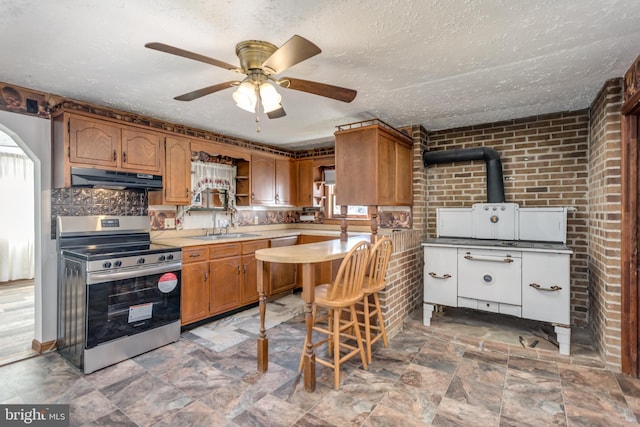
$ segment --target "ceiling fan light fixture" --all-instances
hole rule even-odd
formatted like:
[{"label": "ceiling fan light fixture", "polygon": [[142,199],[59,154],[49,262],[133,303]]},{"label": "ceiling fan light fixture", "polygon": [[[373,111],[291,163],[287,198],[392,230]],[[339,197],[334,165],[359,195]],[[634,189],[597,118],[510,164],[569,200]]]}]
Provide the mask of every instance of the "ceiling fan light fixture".
[{"label": "ceiling fan light fixture", "polygon": [[273,85],[268,82],[265,82],[260,85],[260,97],[264,112],[268,113],[281,108],[281,102],[282,96],[278,93]]},{"label": "ceiling fan light fixture", "polygon": [[238,107],[249,112],[254,113],[257,102],[256,88],[252,82],[244,81],[239,85],[237,90],[232,95],[235,102]]}]

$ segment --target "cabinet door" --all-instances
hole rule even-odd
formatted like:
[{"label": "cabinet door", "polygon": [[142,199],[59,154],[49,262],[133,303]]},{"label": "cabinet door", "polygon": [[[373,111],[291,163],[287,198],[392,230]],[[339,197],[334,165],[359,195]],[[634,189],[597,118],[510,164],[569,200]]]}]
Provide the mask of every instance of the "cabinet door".
[{"label": "cabinet door", "polygon": [[270,205],[274,204],[275,188],[275,159],[273,158],[254,155],[251,159],[251,203],[257,205]]},{"label": "cabinet door", "polygon": [[276,204],[281,204],[290,205],[294,204],[294,199],[293,195],[297,192],[297,188],[295,176],[295,164],[291,161],[287,159],[277,159],[275,162],[275,193],[274,200]]},{"label": "cabinet door", "polygon": [[523,252],[522,259],[522,317],[529,319],[568,325],[570,324],[570,254]]},{"label": "cabinet door", "polygon": [[76,163],[104,166],[115,169],[119,165],[120,147],[120,131],[119,127],[108,122],[103,122],[77,117],[71,117],[69,120],[69,162]]},{"label": "cabinet door", "polygon": [[396,164],[395,197],[397,203],[405,205],[412,205],[413,199],[412,148],[400,143],[396,145]]},{"label": "cabinet door", "polygon": [[209,314],[209,284],[208,269],[209,265],[207,261],[182,265],[181,311],[181,323],[184,325],[206,318]]},{"label": "cabinet door", "polygon": [[309,159],[304,160],[299,160],[297,163],[297,200],[296,204],[300,206],[313,206],[314,187],[313,168],[313,160]]},{"label": "cabinet door", "polygon": [[257,289],[257,262],[254,255],[244,255],[242,258],[242,305],[253,303],[258,301],[259,297]]},{"label": "cabinet door", "polygon": [[378,136],[376,181],[377,185],[377,200],[379,205],[395,204],[396,176],[396,161],[396,143],[384,133],[380,133]]},{"label": "cabinet door", "polygon": [[457,248],[424,247],[424,301],[428,303],[445,305],[454,307],[458,305],[457,290]]},{"label": "cabinet door", "polygon": [[[297,279],[298,266],[294,264],[270,263],[269,284],[268,294],[272,295],[298,288]],[[296,245],[298,239],[296,235],[291,237],[287,237],[271,239],[270,247],[282,247]]]},{"label": "cabinet door", "polygon": [[241,302],[241,272],[240,257],[233,257],[214,260],[209,262],[210,280],[210,299],[209,303],[210,309],[210,315],[218,314],[239,307]]},{"label": "cabinet door", "polygon": [[164,200],[166,204],[185,205],[190,204],[191,179],[190,170],[191,157],[189,140],[171,137],[167,137],[165,141],[165,164],[163,176]]},{"label": "cabinet door", "polygon": [[122,149],[120,165],[121,168],[127,170],[145,172],[156,174],[160,174],[161,170],[161,136],[155,133],[147,132],[134,128],[122,128]]},{"label": "cabinet door", "polygon": [[[252,303],[258,301],[257,278],[257,262],[254,255],[255,251],[269,247],[269,241],[265,239],[266,240],[260,240],[245,242],[242,243],[242,303],[243,305]],[[268,292],[268,288],[264,291]]]},{"label": "cabinet door", "polygon": [[[336,260],[323,262],[314,264],[314,271],[315,285],[331,283],[335,277],[342,261],[342,259],[338,259]],[[313,243],[336,239],[339,237],[311,235],[301,235],[299,239],[299,244]],[[301,274],[297,277],[302,280]],[[299,271],[301,272],[301,266],[299,266]],[[299,285],[302,286],[301,282]]]}]

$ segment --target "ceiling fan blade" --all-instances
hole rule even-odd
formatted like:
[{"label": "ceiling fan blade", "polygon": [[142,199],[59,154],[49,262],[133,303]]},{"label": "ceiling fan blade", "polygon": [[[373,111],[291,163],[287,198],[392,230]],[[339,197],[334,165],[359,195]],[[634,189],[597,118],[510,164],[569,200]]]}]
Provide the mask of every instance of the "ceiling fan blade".
[{"label": "ceiling fan blade", "polygon": [[266,113],[269,119],[274,119],[286,116],[286,113],[282,106],[280,108],[267,113]]},{"label": "ceiling fan blade", "polygon": [[225,89],[238,85],[241,82],[237,81],[229,81],[227,82],[221,83],[203,88],[178,96],[173,99],[183,101],[190,101],[216,92]]},{"label": "ceiling fan blade", "polygon": [[357,91],[350,89],[306,80],[284,77],[277,81],[281,87],[292,89],[330,98],[349,103],[356,97]]},{"label": "ceiling fan blade", "polygon": [[298,35],[294,35],[262,63],[262,68],[273,74],[277,74],[296,64],[314,56],[320,53],[321,49],[313,43],[306,39]]},{"label": "ceiling fan blade", "polygon": [[163,43],[155,42],[145,44],[145,47],[167,53],[202,62],[229,70],[239,72],[243,71],[237,66],[216,59],[192,52],[172,46]]}]

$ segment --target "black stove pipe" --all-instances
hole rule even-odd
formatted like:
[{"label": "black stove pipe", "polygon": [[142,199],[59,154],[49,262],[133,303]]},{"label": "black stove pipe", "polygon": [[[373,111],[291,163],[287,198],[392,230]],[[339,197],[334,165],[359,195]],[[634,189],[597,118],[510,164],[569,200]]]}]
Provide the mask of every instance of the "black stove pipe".
[{"label": "black stove pipe", "polygon": [[452,150],[423,151],[423,162],[425,167],[433,164],[455,162],[479,160],[484,160],[486,164],[487,188],[487,203],[501,203],[505,202],[504,186],[501,161],[498,152],[491,148],[485,147],[477,147],[473,148]]}]

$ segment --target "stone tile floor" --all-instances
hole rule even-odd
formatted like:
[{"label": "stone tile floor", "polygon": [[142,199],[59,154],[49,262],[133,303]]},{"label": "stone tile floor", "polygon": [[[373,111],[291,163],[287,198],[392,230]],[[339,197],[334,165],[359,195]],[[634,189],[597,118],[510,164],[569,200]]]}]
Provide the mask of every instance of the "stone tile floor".
[{"label": "stone tile floor", "polygon": [[184,332],[179,341],[86,376],[55,352],[0,367],[0,403],[69,403],[71,407],[71,425],[142,426],[449,426],[593,426],[638,425],[637,418],[640,414],[640,381],[602,368],[602,363],[587,340],[576,345],[579,355],[561,356],[551,347],[522,348],[518,337],[526,334],[530,325],[484,315],[475,318],[473,313],[451,311],[434,320],[429,328],[422,326],[420,311],[407,320],[405,328],[392,337],[388,349],[377,345],[371,366],[366,371],[356,362],[348,362],[342,374],[340,391],[333,390],[332,370],[317,366],[317,392],[305,393],[297,370],[304,334],[302,306],[298,295],[290,295],[269,304],[267,311],[270,344],[269,369],[264,375],[256,372],[257,308]]}]

